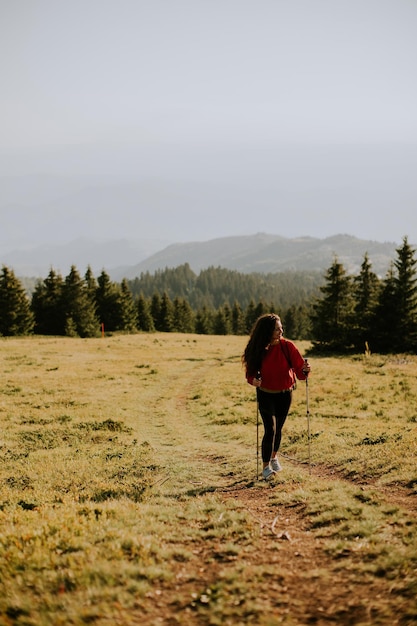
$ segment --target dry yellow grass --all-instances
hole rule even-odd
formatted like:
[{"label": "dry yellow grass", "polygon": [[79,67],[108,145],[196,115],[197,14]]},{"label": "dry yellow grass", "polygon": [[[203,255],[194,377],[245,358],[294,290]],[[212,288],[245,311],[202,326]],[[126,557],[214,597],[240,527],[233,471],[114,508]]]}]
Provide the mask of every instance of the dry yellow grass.
[{"label": "dry yellow grass", "polygon": [[383,357],[372,355],[349,358],[310,358],[313,372],[308,386],[311,432],[309,465],[305,384],[299,384],[283,437],[283,469],[274,488],[256,479],[256,408],[254,390],[245,383],[240,358],[246,338],[156,333],[85,339],[32,337],[0,340],[0,461],[0,624],[48,626],[75,624],[261,624],[413,624],[417,617],[416,483],[417,359],[413,356]]}]

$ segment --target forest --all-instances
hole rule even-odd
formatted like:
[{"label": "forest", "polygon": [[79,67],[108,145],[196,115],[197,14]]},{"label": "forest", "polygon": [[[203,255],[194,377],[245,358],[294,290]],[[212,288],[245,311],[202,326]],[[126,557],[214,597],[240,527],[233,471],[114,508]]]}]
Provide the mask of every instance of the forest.
[{"label": "forest", "polygon": [[30,294],[11,268],[3,265],[0,276],[0,337],[32,334],[83,337],[95,337],[105,333],[123,332],[128,333],[156,331],[224,335],[230,334],[247,335],[258,316],[270,312],[277,312],[282,319],[287,338],[311,340],[313,352],[340,353],[370,351],[388,353],[417,351],[417,277],[415,252],[405,236],[385,276],[380,278],[372,271],[372,262],[365,253],[358,275],[349,274],[336,256],[326,272],[280,272],[273,274],[245,274],[219,267],[210,267],[196,275],[187,263],[173,269],[166,268],[151,274],[147,272],[132,280],[123,279],[120,283],[114,282],[104,270],[96,277],[89,266],[83,276],[74,265],[66,277],[52,269],[44,280],[39,280]]}]

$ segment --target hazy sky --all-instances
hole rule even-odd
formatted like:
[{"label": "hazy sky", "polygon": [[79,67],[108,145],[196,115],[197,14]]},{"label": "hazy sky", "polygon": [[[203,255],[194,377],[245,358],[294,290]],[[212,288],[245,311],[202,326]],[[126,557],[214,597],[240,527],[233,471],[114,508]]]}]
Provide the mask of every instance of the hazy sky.
[{"label": "hazy sky", "polygon": [[[309,235],[321,237],[342,233],[378,240],[399,241],[404,234],[417,242],[417,0],[0,0],[0,175],[5,182],[0,210],[14,229],[13,215],[21,219],[19,211],[40,208],[72,191],[81,194],[80,205],[65,203],[66,220],[83,208],[88,196],[92,215],[106,214],[106,227],[102,226],[99,236],[166,237],[181,241],[253,233],[261,231],[289,236]],[[126,206],[113,210],[98,201],[91,188],[130,182],[131,194]],[[45,239],[58,238],[59,219],[44,224]],[[32,194],[33,175],[41,175],[43,188]],[[7,179],[29,175],[32,182]],[[52,184],[48,191],[49,176],[59,176]],[[175,228],[172,216],[176,216],[182,227]],[[65,190],[57,181],[66,178]]]}]

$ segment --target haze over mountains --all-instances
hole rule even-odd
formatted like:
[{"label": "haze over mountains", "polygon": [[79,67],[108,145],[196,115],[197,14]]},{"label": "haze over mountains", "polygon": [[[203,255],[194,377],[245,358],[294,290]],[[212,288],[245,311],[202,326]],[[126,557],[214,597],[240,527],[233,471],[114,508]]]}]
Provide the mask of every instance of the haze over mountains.
[{"label": "haze over mountains", "polygon": [[[359,209],[355,198],[346,192],[341,203],[339,191],[334,197],[320,187],[314,189],[313,178],[304,189],[297,189],[295,174],[273,192],[268,185],[260,195],[258,184],[245,194],[244,184],[215,183],[149,179],[136,182],[98,176],[37,175],[5,176],[0,179],[0,262],[12,267],[19,277],[46,277],[51,267],[65,275],[74,264],[82,273],[89,264],[96,274],[105,269],[113,279],[132,278],[142,272],[173,267],[188,262],[195,272],[210,266],[219,266],[244,272],[275,272],[289,269],[326,270],[336,255],[350,272],[357,272],[367,251],[375,271],[381,275],[385,273],[400,243],[399,234],[408,235],[411,243],[416,232],[411,218],[401,219],[397,211],[398,227],[392,234],[393,241],[378,241],[363,234],[372,231],[368,223],[375,223],[375,234],[383,221],[382,214],[362,210],[363,219],[358,218]],[[387,206],[407,206],[407,190],[393,174],[388,178],[388,169],[385,187],[378,181],[379,193],[385,192]],[[363,187],[361,194],[364,205],[367,196]],[[349,205],[356,206],[356,212],[348,211]],[[408,206],[414,201],[408,197]]]},{"label": "haze over mountains", "polygon": [[417,242],[417,83],[415,79],[417,3],[406,0],[391,2],[284,0],[197,2],[73,0],[69,3],[38,0],[21,7],[19,2],[4,3],[0,23],[2,94],[0,101],[0,262],[11,266],[19,276],[46,276],[51,266],[65,275],[73,263],[82,272],[89,263],[96,273],[105,268],[113,278],[188,261],[193,268],[222,265],[245,271],[275,271],[288,268],[326,269],[336,254],[351,272],[357,270],[367,250],[376,272],[383,273],[394,256],[394,243],[399,246],[404,235]]},{"label": "haze over mountains", "polygon": [[[405,234],[416,240],[417,226],[415,171],[417,166],[417,144],[378,143],[371,145],[328,144],[268,145],[253,143],[243,150],[242,146],[231,147],[219,144],[177,148],[161,144],[152,148],[117,146],[111,144],[35,151],[24,163],[26,174],[0,176],[0,250],[7,252],[25,246],[60,244],[83,238],[105,241],[112,239],[158,240],[167,243],[188,242],[261,232],[276,233],[289,238],[308,236],[323,238],[345,232],[361,239],[399,242]],[[5,172],[16,160],[15,155],[2,155],[0,146],[0,171]]]},{"label": "haze over mountains", "polygon": [[0,261],[11,267],[18,276],[45,278],[52,267],[65,276],[73,264],[83,273],[88,265],[97,273],[104,269],[114,281],[125,277],[131,279],[145,272],[153,273],[158,269],[173,268],[187,262],[196,273],[210,266],[221,267],[247,273],[256,272],[265,273],[289,270],[314,270],[323,271],[329,267],[335,257],[352,273],[358,272],[365,253],[369,256],[374,271],[380,275],[384,275],[395,255],[397,243],[362,240],[349,235],[337,235],[322,239],[311,237],[288,238],[272,234],[259,233],[252,235],[217,238],[205,241],[164,245],[156,240],[112,240],[101,242],[87,239],[75,240],[67,244],[16,250],[1,254]]}]

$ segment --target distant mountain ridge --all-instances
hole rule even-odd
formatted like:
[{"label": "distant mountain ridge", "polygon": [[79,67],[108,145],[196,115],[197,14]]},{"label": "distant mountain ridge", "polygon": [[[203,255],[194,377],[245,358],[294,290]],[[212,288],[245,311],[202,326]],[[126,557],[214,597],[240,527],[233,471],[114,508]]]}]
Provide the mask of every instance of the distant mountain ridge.
[{"label": "distant mountain ridge", "polygon": [[349,235],[337,235],[323,239],[308,237],[287,238],[277,235],[259,233],[254,235],[219,238],[208,241],[173,244],[154,254],[132,267],[124,270],[124,277],[131,279],[146,271],[152,273],[159,269],[171,268],[188,263],[195,273],[210,266],[221,267],[246,273],[256,272],[263,273],[273,273],[288,270],[313,270],[322,271],[328,268],[336,256],[349,273],[358,273],[364,257],[367,252],[374,272],[383,276],[396,255],[397,244],[393,242],[379,242],[359,239]]},{"label": "distant mountain ridge", "polygon": [[79,239],[67,244],[43,246],[30,249],[17,249],[5,254],[0,254],[0,263],[10,266],[18,276],[46,277],[51,267],[65,275],[69,272],[71,265],[75,265],[82,274],[89,264],[96,274],[104,269],[113,280],[119,281],[123,278],[132,279],[144,272],[154,272],[188,263],[196,273],[211,266],[234,270],[244,273],[273,273],[289,270],[325,271],[336,256],[349,273],[357,273],[366,252],[372,264],[372,270],[382,277],[396,256],[397,243],[364,240],[348,235],[336,235],[322,239],[311,237],[286,238],[282,236],[264,233],[258,233],[253,235],[225,237],[208,240],[166,245],[166,242],[154,240],[116,240],[99,242],[88,239]]},{"label": "distant mountain ridge", "polygon": [[168,242],[161,240],[139,240],[117,239],[109,241],[99,241],[86,238],[80,238],[64,244],[44,245],[27,248],[17,248],[8,252],[2,252],[0,243],[0,265],[4,264],[12,268],[17,275],[31,277],[45,277],[49,272],[51,267],[65,276],[69,272],[71,265],[75,265],[83,273],[89,264],[96,274],[104,268],[110,275],[114,267],[117,274],[123,273],[124,268],[128,269],[133,265],[166,246]]}]

